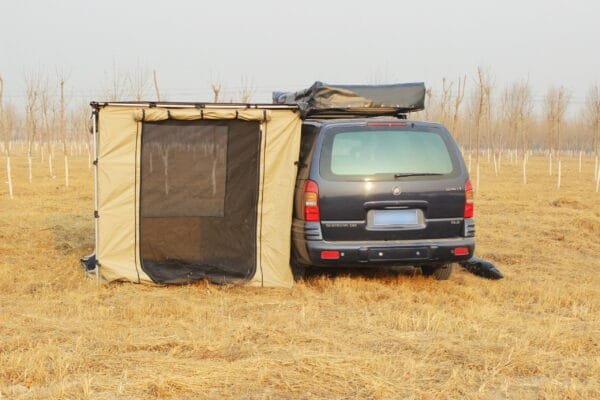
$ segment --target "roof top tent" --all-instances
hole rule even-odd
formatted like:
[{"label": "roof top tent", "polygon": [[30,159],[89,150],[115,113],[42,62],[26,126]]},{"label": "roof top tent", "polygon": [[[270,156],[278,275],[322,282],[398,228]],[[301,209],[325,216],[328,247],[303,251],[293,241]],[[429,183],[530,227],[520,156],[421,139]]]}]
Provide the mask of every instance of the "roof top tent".
[{"label": "roof top tent", "polygon": [[303,117],[326,118],[385,116],[393,116],[404,118],[407,113],[420,111],[424,109],[425,92],[425,86],[423,82],[377,85],[347,85],[329,84],[317,81],[307,89],[296,92],[273,92],[273,104],[298,105]]},{"label": "roof top tent", "polygon": [[105,281],[126,281],[157,284],[186,283],[206,278],[214,282],[288,288],[293,282],[290,266],[290,232],[294,186],[299,148],[301,121],[297,106],[250,104],[201,104],[160,102],[156,103],[92,103],[95,159],[96,274]]}]

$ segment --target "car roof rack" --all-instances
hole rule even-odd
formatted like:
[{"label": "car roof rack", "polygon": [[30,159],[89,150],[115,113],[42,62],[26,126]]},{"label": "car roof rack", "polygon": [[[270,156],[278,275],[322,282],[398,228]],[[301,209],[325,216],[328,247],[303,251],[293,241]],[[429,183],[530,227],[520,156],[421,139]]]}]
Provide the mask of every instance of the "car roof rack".
[{"label": "car roof rack", "polygon": [[340,119],[363,118],[391,117],[399,119],[407,119],[407,114],[412,111],[407,111],[403,109],[399,109],[391,108],[387,109],[381,108],[330,108],[326,109],[313,109],[303,114],[304,118],[319,119]]}]

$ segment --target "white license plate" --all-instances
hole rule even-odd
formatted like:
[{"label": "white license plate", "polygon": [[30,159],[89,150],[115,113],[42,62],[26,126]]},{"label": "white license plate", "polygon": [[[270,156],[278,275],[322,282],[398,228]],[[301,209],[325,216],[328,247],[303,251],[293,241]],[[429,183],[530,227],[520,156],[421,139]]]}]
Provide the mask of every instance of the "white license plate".
[{"label": "white license plate", "polygon": [[418,225],[419,221],[418,214],[416,209],[408,209],[404,210],[371,210],[371,225],[376,227],[397,226]]}]

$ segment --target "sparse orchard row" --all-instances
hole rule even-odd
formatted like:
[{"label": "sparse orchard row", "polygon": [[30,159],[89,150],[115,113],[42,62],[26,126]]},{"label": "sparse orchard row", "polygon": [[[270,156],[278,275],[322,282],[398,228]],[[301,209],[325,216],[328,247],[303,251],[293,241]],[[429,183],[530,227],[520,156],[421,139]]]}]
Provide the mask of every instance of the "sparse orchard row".
[{"label": "sparse orchard row", "polygon": [[[528,158],[533,155],[542,155],[546,158],[548,175],[555,176],[557,191],[565,178],[578,179],[583,172],[583,164],[591,158],[593,165],[592,190],[598,191],[600,187],[600,88],[598,84],[591,86],[583,106],[578,109],[571,107],[571,96],[564,87],[550,87],[541,98],[534,95],[529,82],[525,80],[512,83],[503,88],[497,88],[489,71],[478,68],[472,82],[466,75],[455,80],[442,79],[441,89],[427,88],[425,111],[412,114],[409,118],[442,122],[449,128],[462,148],[477,191],[485,184],[481,177],[481,159],[492,164],[495,175],[503,175],[506,164],[519,167],[523,185],[528,183]],[[90,109],[87,103],[75,104],[67,97],[68,75],[60,71],[51,79],[39,73],[26,74],[24,79],[25,99],[21,107],[3,100],[4,83],[0,75],[0,146],[5,159],[3,166],[8,196],[12,198],[18,185],[12,180],[11,159],[17,149],[26,153],[28,169],[28,183],[33,185],[36,176],[34,169],[41,168],[47,171],[43,176],[48,179],[57,179],[57,154],[64,159],[60,179],[69,187],[69,158],[76,155],[87,157],[87,167],[91,166],[92,137],[89,133]],[[103,91],[106,100],[162,100],[156,71],[138,67],[130,73],[115,71]],[[242,78],[236,101],[251,102],[255,86],[246,78]],[[223,87],[222,82],[210,83],[214,101],[222,101]],[[574,160],[577,164],[577,176],[573,176],[573,169],[564,166]]]},{"label": "sparse orchard row", "polygon": [[53,80],[34,73],[24,75],[25,97],[22,111],[13,103],[4,103],[3,98],[4,83],[0,75],[0,139],[2,153],[5,157],[6,179],[9,197],[13,198],[15,194],[11,166],[11,156],[17,156],[16,151],[25,147],[28,167],[28,184],[34,184],[34,168],[41,168],[37,165],[36,160],[41,162],[47,170],[46,176],[51,179],[56,179],[56,155],[59,149],[63,160],[62,177],[65,186],[69,187],[69,157],[82,154],[82,148],[86,149],[89,161],[87,165],[91,165],[90,149],[91,139],[87,127],[90,113],[88,104],[73,105],[69,103],[66,93],[66,88],[68,77],[65,73],[59,71]]},{"label": "sparse orchard row", "polygon": [[[564,87],[550,87],[543,96],[540,106],[536,108],[532,89],[528,81],[519,81],[508,85],[497,94],[489,72],[479,67],[468,102],[462,109],[466,80],[460,77],[456,82],[443,80],[441,92],[437,93],[430,88],[427,92],[426,109],[417,116],[422,119],[440,121],[450,127],[453,134],[462,147],[477,190],[481,184],[480,173],[480,156],[492,161],[495,175],[501,174],[502,163],[507,161],[514,165],[520,164],[522,171],[522,183],[528,184],[527,171],[528,159],[532,154],[543,155],[547,158],[548,174],[556,176],[556,185],[559,190],[564,174],[563,156],[578,156],[578,172],[582,172],[583,157],[591,157],[594,161],[594,190],[598,190],[598,157],[600,153],[600,86],[594,85],[590,88],[583,107],[577,111],[569,107],[571,96]],[[453,90],[454,84],[458,90]]]}]

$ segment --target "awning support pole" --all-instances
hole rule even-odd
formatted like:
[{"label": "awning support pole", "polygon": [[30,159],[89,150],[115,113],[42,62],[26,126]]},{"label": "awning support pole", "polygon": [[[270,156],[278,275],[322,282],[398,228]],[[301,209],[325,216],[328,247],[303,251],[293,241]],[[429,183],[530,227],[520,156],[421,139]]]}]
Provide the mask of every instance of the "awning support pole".
[{"label": "awning support pole", "polygon": [[98,212],[99,208],[98,187],[98,163],[97,126],[98,110],[97,106],[93,106],[92,115],[92,132],[93,136],[94,172],[94,217],[95,239],[94,245],[95,247],[95,256],[96,262],[95,269],[96,280],[99,285],[100,279],[99,271],[100,265],[98,258],[99,228],[99,217]]}]

